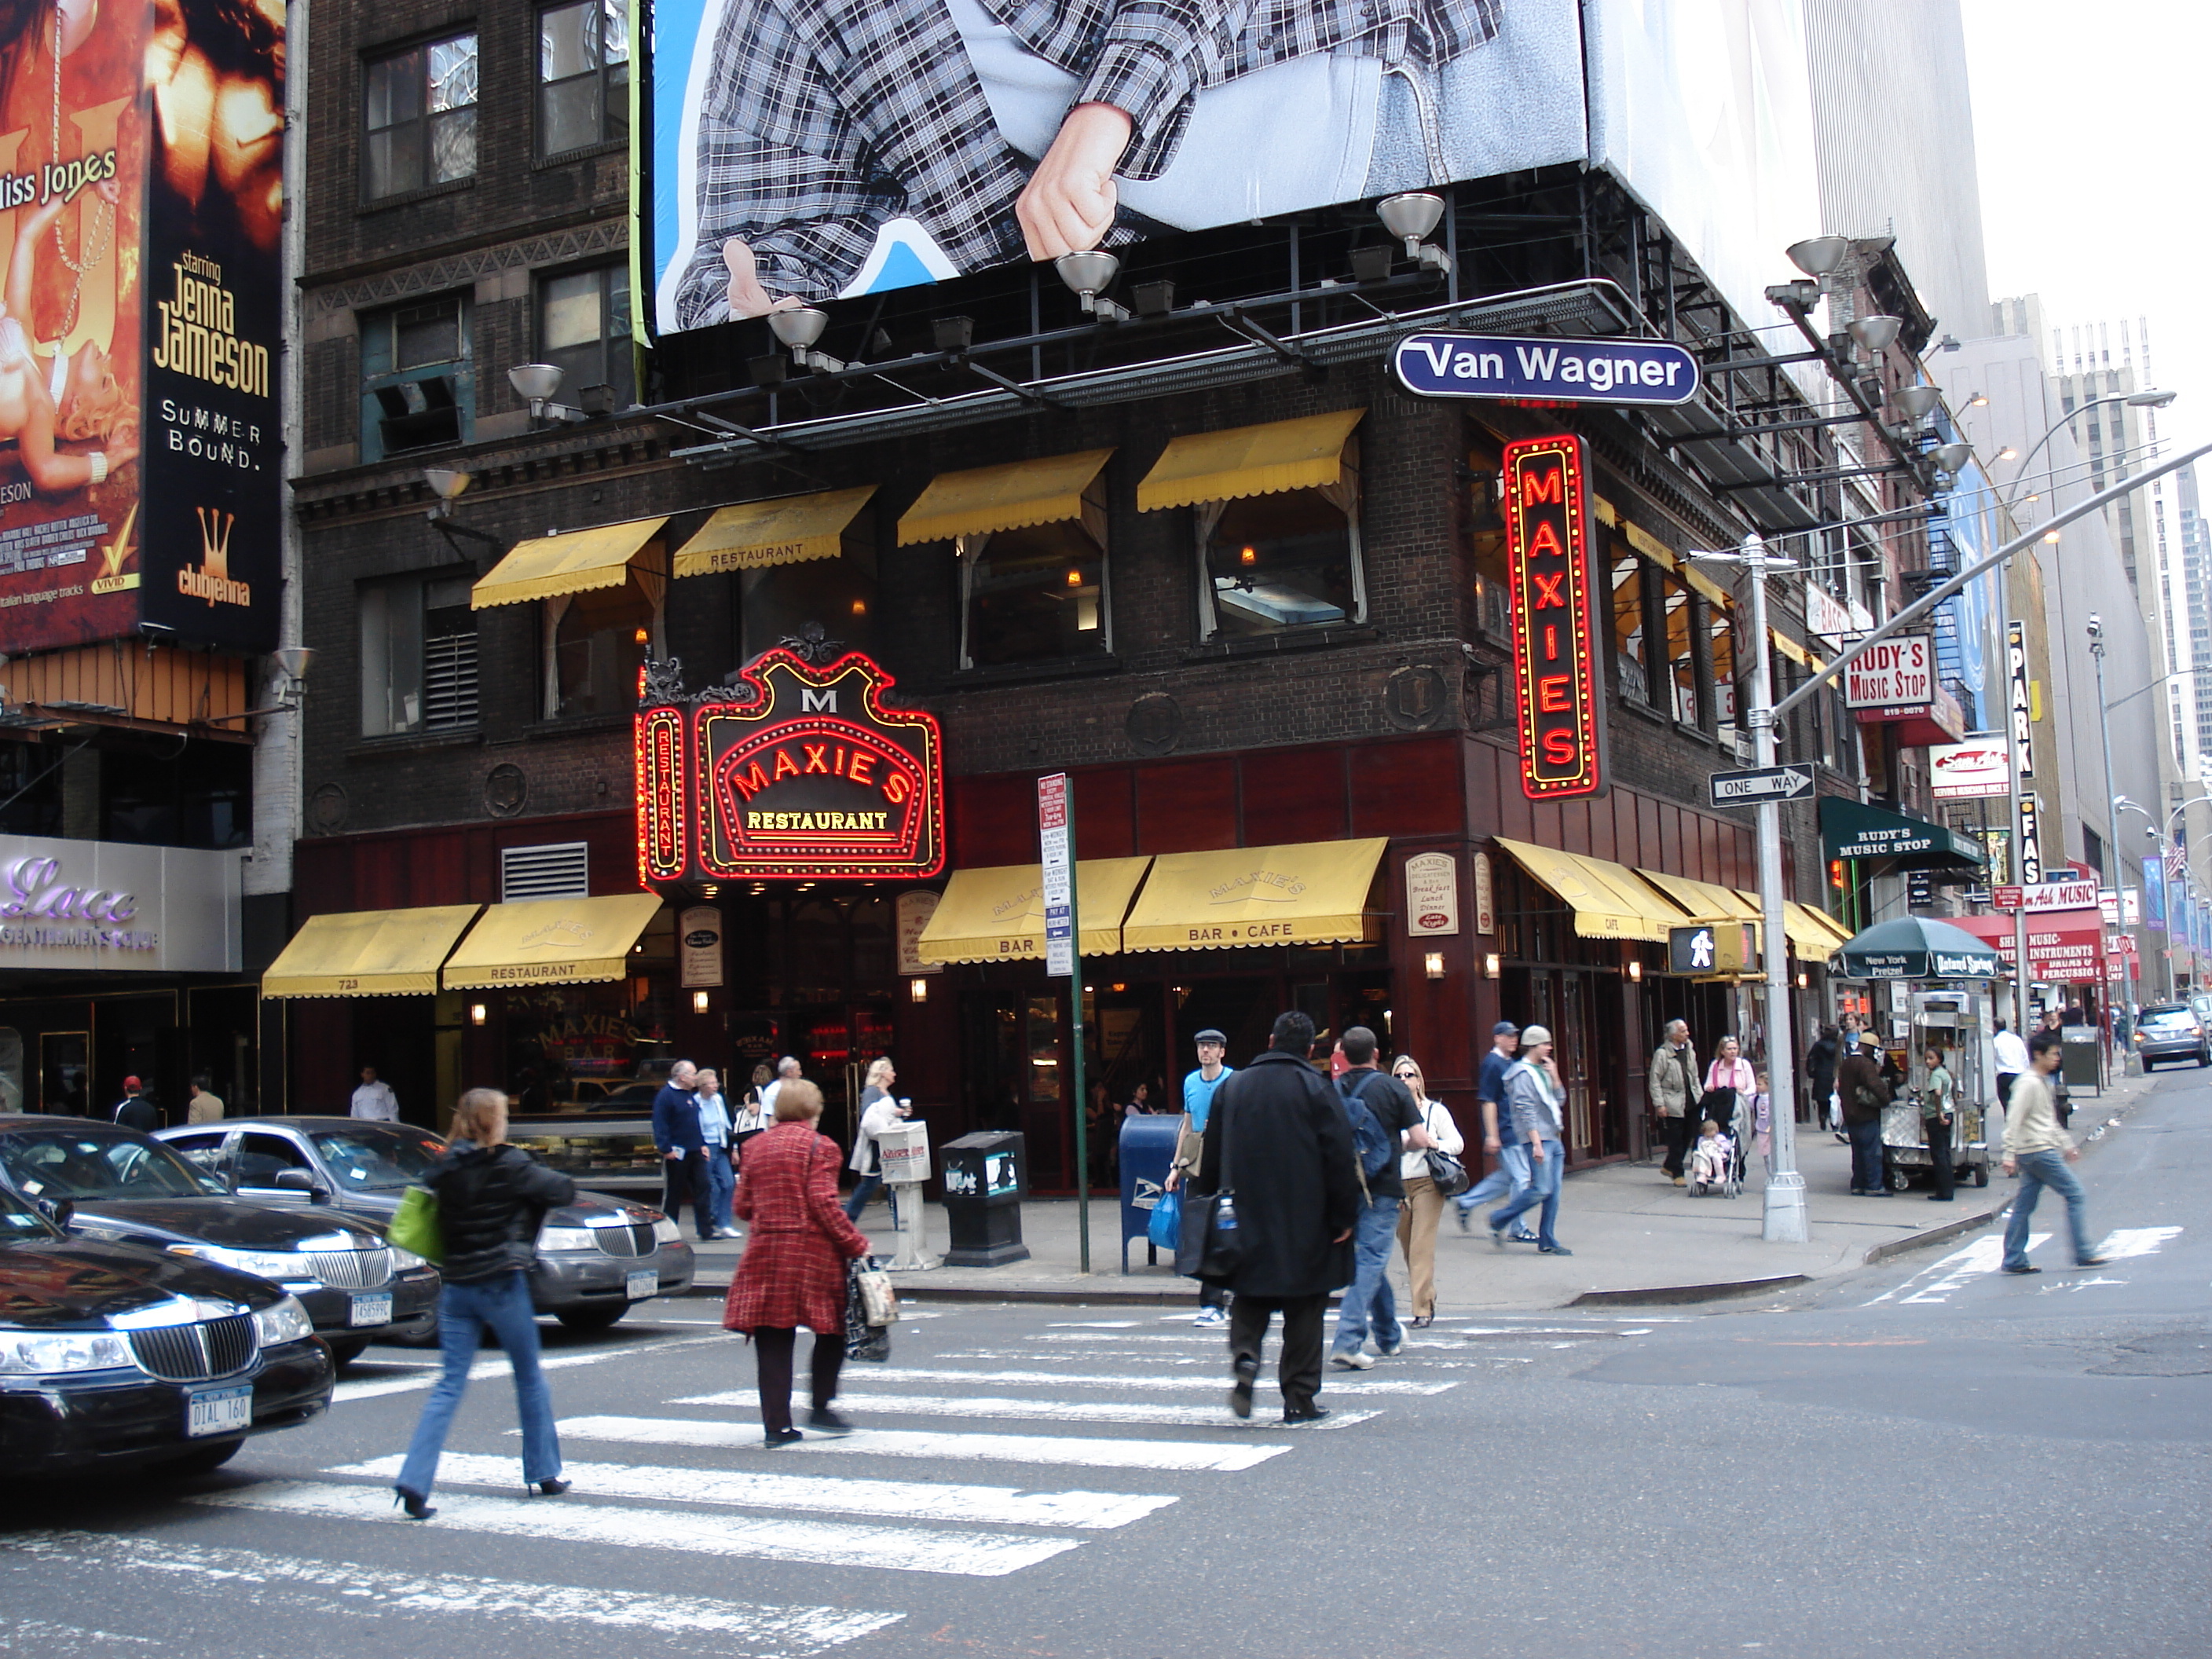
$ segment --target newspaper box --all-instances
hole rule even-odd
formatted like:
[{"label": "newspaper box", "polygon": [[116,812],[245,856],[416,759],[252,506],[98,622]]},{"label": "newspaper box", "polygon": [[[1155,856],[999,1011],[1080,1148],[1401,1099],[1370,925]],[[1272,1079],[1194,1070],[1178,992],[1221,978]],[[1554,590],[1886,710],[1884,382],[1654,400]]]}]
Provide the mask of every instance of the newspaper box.
[{"label": "newspaper box", "polygon": [[927,1126],[921,1122],[906,1122],[880,1131],[876,1137],[882,1178],[887,1184],[917,1183],[929,1180],[931,1173]]}]

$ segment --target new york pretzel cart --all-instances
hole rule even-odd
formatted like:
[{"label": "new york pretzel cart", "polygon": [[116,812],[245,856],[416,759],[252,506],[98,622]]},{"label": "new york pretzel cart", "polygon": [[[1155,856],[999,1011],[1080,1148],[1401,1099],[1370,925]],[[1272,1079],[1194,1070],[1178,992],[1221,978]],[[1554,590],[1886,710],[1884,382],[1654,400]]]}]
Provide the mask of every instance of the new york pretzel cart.
[{"label": "new york pretzel cart", "polygon": [[1907,917],[1867,928],[1844,945],[1840,952],[1844,976],[1892,982],[1902,994],[1903,1013],[1888,1015],[1882,1047],[1905,1083],[1883,1114],[1882,1128],[1890,1188],[1899,1193],[1934,1170],[1919,1104],[1928,1078],[1927,1049],[1938,1048],[1955,1083],[1952,1141],[1954,1179],[1970,1179],[1978,1188],[1989,1185],[1990,1156],[1984,1129],[1984,1109],[1993,1096],[1994,1075],[1990,1050],[1990,981],[2002,974],[2001,959],[1983,940],[1933,918]]}]

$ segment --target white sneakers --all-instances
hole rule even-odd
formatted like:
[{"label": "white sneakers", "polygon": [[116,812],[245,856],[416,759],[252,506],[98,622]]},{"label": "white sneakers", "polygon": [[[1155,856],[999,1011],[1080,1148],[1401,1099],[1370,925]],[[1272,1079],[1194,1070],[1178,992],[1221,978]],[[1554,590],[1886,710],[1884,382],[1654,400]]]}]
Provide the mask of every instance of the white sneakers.
[{"label": "white sneakers", "polygon": [[1376,1358],[1362,1351],[1333,1352],[1329,1363],[1334,1368],[1346,1370],[1364,1370],[1372,1369],[1376,1363]]},{"label": "white sneakers", "polygon": [[1193,1322],[1195,1326],[1202,1328],[1217,1328],[1224,1326],[1227,1323],[1225,1310],[1217,1306],[1202,1306]]}]

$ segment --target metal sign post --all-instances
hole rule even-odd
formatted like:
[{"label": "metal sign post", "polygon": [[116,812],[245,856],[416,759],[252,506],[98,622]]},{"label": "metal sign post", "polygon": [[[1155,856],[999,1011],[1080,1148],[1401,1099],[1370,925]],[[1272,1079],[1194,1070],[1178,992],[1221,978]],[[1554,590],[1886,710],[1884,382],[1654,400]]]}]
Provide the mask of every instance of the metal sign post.
[{"label": "metal sign post", "polygon": [[1038,802],[1042,893],[1046,918],[1046,958],[1048,976],[1069,979],[1072,1016],[1071,1093],[1073,1115],[1080,1273],[1091,1271],[1088,1202],[1088,1153],[1085,1067],[1084,989],[1080,969],[1079,925],[1072,816],[1072,782],[1066,774],[1056,774],[1039,779]]}]

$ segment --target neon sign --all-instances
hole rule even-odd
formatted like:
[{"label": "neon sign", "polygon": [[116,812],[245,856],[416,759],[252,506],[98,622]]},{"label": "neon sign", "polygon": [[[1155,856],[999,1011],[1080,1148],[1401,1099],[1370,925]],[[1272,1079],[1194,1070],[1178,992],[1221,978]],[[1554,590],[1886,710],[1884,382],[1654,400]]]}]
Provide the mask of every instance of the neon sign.
[{"label": "neon sign", "polygon": [[1524,795],[1534,801],[1595,794],[1601,790],[1600,704],[1594,647],[1594,609],[1588,549],[1586,465],[1581,439],[1568,434],[1509,442],[1504,458],[1516,687]]},{"label": "neon sign", "polygon": [[881,695],[895,680],[865,654],[848,653],[823,667],[780,647],[763,653],[741,672],[738,684],[687,698],[652,668],[635,726],[640,874],[647,885],[691,879],[927,877],[944,866],[941,729],[927,712],[885,708]]}]

